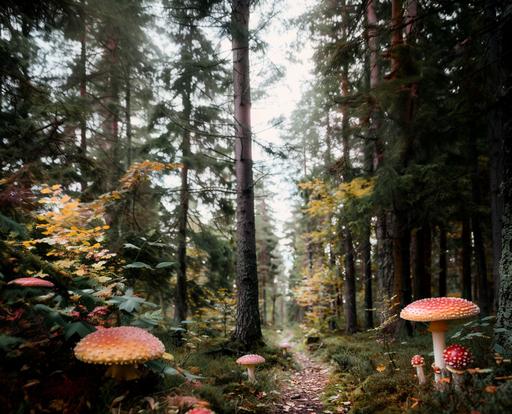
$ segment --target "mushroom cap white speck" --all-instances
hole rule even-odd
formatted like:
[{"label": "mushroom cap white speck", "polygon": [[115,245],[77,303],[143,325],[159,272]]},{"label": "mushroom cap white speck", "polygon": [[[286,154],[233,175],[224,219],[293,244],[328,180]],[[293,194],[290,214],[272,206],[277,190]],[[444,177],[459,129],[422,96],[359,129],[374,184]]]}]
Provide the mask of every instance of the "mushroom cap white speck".
[{"label": "mushroom cap white speck", "polygon": [[445,297],[421,299],[408,305],[401,311],[400,316],[402,319],[420,322],[428,322],[448,320],[461,319],[477,315],[480,311],[479,307],[470,301],[461,298]]},{"label": "mushroom cap white speck", "polygon": [[141,363],[161,357],[165,351],[165,348],[161,341],[153,335],[143,329],[135,327],[122,326],[122,327],[107,328],[93,332],[82,339],[75,347],[74,351],[76,358],[84,362],[96,364],[121,364],[119,365]]},{"label": "mushroom cap white speck", "polygon": [[241,357],[236,360],[236,363],[242,365],[257,365],[265,362],[265,358],[262,357],[256,354],[249,354]]}]

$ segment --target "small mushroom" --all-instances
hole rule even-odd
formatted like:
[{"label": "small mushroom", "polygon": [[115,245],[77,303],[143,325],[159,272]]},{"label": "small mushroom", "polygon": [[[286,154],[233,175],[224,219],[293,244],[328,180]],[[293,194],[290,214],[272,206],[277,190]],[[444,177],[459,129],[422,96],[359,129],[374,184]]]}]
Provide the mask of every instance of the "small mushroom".
[{"label": "small mushroom", "polygon": [[237,364],[244,366],[247,368],[248,377],[251,382],[256,382],[255,373],[255,369],[256,365],[266,362],[264,358],[256,354],[249,354],[241,357],[236,360]]},{"label": "small mushroom", "polygon": [[445,347],[445,333],[447,330],[447,320],[461,319],[477,315],[480,311],[479,307],[470,301],[461,298],[445,297],[431,298],[418,300],[406,306],[401,312],[400,317],[405,320],[421,322],[430,322],[429,326],[429,330],[432,334],[435,366],[439,368],[440,372],[435,374],[435,381],[438,382],[441,378],[441,374],[445,367],[443,356],[443,351]]},{"label": "small mushroom", "polygon": [[77,359],[87,363],[109,365],[106,375],[119,380],[132,380],[140,377],[137,367],[138,364],[159,358],[164,354],[165,348],[161,341],[153,335],[143,329],[137,327],[121,326],[122,327],[106,328],[94,332],[84,337],[75,347],[74,352]]},{"label": "small mushroom", "polygon": [[282,350],[283,354],[283,356],[287,356],[289,349],[292,347],[290,343],[285,341],[279,344],[279,348]]},{"label": "small mushroom", "polygon": [[424,367],[425,363],[423,356],[419,355],[416,355],[412,357],[411,361],[411,365],[415,368],[416,368],[417,375],[419,382],[420,385],[425,383],[426,382],[426,378],[424,372],[423,365]]},{"label": "small mushroom", "polygon": [[466,348],[458,344],[454,344],[449,346],[444,350],[443,355],[447,370],[451,372],[455,389],[460,390],[462,385],[463,376],[465,371],[467,367],[472,361],[472,355],[470,351]]},{"label": "small mushroom", "polygon": [[192,409],[187,411],[185,414],[214,414],[214,412],[206,408],[194,408]]},{"label": "small mushroom", "polygon": [[18,278],[10,281],[8,284],[15,284],[20,286],[29,287],[45,287],[50,288],[54,287],[54,283],[50,281],[39,278],[33,277],[26,277],[22,278]]}]

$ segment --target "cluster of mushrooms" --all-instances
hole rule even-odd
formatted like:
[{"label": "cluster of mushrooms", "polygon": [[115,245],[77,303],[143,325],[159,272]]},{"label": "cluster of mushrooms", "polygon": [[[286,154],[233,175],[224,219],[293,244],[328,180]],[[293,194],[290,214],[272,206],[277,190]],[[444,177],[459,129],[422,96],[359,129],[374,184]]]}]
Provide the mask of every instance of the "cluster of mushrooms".
[{"label": "cluster of mushrooms", "polygon": [[[406,320],[417,322],[429,322],[429,330],[432,334],[433,341],[434,361],[432,365],[436,384],[441,384],[443,378],[448,377],[451,373],[454,389],[460,390],[464,373],[472,361],[472,354],[468,349],[457,343],[446,347],[445,336],[447,329],[447,321],[472,317],[478,315],[480,311],[479,307],[467,299],[448,297],[439,297],[418,300],[405,307],[401,312],[400,317]],[[423,368],[425,361],[421,355],[414,355],[411,360],[411,364],[417,371],[417,376],[420,384],[427,383]]]}]

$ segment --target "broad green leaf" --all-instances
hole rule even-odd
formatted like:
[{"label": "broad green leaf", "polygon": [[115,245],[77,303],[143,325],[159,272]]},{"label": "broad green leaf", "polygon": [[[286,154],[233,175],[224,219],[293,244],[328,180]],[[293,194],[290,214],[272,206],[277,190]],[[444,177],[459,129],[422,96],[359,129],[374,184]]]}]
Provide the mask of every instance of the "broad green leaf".
[{"label": "broad green leaf", "polygon": [[74,322],[67,325],[64,330],[64,335],[66,339],[70,338],[75,334],[82,338],[92,332],[94,332],[95,329],[89,325],[83,322]]},{"label": "broad green leaf", "polygon": [[23,342],[23,339],[21,338],[16,337],[3,334],[0,334],[0,349],[7,351],[10,347],[14,346]]},{"label": "broad green leaf", "polygon": [[125,243],[123,247],[126,249],[133,249],[140,250],[140,247],[137,246],[133,244],[129,243]]}]

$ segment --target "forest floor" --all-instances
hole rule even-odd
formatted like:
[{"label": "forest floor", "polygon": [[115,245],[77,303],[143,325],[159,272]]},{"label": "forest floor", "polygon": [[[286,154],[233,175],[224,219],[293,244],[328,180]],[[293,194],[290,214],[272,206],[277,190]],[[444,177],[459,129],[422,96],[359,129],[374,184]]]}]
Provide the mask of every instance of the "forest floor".
[{"label": "forest floor", "polygon": [[330,374],[330,367],[324,363],[318,361],[314,359],[306,352],[299,351],[292,354],[299,367],[297,370],[291,373],[283,385],[279,402],[275,404],[274,414],[283,413],[297,414],[304,413],[323,413],[323,405],[321,401],[321,395],[328,383]]}]

